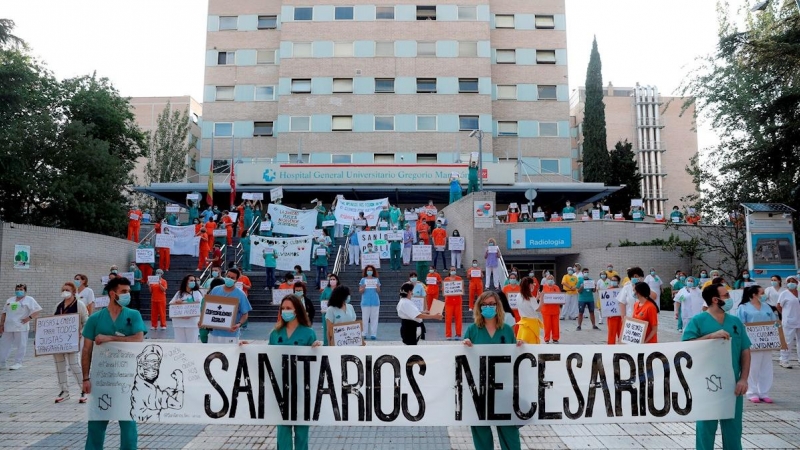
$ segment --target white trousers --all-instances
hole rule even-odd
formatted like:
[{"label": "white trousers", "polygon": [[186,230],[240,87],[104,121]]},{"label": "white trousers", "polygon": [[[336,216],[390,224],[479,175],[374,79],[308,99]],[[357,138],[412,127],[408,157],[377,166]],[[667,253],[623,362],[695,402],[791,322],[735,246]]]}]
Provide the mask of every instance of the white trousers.
[{"label": "white trousers", "polygon": [[222,336],[217,336],[209,333],[208,340],[208,344],[238,344],[240,338],[236,337]]},{"label": "white trousers", "polygon": [[349,245],[349,252],[348,254],[349,264],[354,265],[358,265],[360,261],[359,257],[360,255],[360,246],[356,245]]},{"label": "white trousers", "polygon": [[462,267],[462,251],[451,251],[451,264],[457,268],[457,269],[461,269]]},{"label": "white trousers", "polygon": [[499,266],[495,267],[486,267],[485,272],[486,275],[485,286],[487,290],[490,285],[490,277],[494,276],[493,277],[493,282],[492,286],[499,289],[501,280],[501,274],[500,267]]},{"label": "white trousers", "polygon": [[402,253],[402,260],[404,265],[406,265],[410,264],[411,258],[411,252],[412,248],[410,247],[404,247]]},{"label": "white trousers", "polygon": [[561,310],[560,319],[568,318],[566,319],[572,319],[577,317],[579,313],[578,302],[578,296],[575,294],[566,294],[566,301]]},{"label": "white trousers", "polygon": [[747,397],[757,397],[762,398],[767,397],[773,382],[773,370],[772,351],[750,351],[751,359],[750,370],[748,380],[748,390],[746,394]]},{"label": "white trousers", "polygon": [[363,330],[364,336],[377,336],[379,314],[380,308],[379,306],[362,306],[362,318]]},{"label": "white trousers", "polygon": [[787,350],[780,350],[780,361],[783,363],[788,363],[793,344],[797,346],[797,353],[798,361],[800,361],[800,328],[790,328],[784,326],[783,329],[786,342],[787,346]]},{"label": "white trousers", "polygon": [[16,349],[15,364],[22,364],[26,352],[28,337],[28,332],[26,331],[15,332],[5,331],[0,339],[0,364],[5,364],[11,353],[12,349]]},{"label": "white trousers", "polygon": [[192,327],[173,327],[175,337],[174,338],[174,342],[179,343],[189,343],[191,344],[199,342],[199,328],[196,326]]},{"label": "white trousers", "polygon": [[79,353],[67,353],[65,354],[53,354],[54,358],[59,386],[62,392],[69,392],[69,387],[67,369],[67,363],[73,375],[80,390],[82,391],[82,373],[79,356]]}]

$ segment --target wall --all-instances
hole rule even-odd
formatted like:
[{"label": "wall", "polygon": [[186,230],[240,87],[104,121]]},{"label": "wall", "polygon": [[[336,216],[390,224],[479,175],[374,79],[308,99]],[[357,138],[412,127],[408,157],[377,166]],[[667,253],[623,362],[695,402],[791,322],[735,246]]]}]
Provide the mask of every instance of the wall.
[{"label": "wall", "polygon": [[[122,239],[75,231],[0,222],[0,299],[5,299],[13,296],[15,284],[24,282],[28,287],[28,292],[43,308],[43,315],[51,315],[60,300],[60,289],[64,282],[71,281],[76,273],[84,273],[89,279],[89,286],[99,295],[102,290],[101,277],[108,275],[110,266],[116,264],[123,272],[134,255],[137,244]],[[14,245],[31,245],[31,269],[13,269]]]}]

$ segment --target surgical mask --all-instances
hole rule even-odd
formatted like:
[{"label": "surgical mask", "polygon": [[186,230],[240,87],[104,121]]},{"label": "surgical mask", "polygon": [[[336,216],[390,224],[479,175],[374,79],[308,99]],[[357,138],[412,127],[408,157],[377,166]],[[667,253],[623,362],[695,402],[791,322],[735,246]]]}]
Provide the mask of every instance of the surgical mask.
[{"label": "surgical mask", "polygon": [[119,294],[117,299],[117,303],[121,306],[123,307],[127,307],[130,303],[131,299],[131,297],[130,293],[125,293],[123,294]]},{"label": "surgical mask", "polygon": [[192,281],[190,282],[188,282],[188,288],[191,289],[195,289],[196,287],[196,282]]},{"label": "surgical mask", "polygon": [[135,265],[131,265],[130,268],[131,271],[135,271],[136,267]]},{"label": "surgical mask", "polygon": [[82,280],[73,280],[73,282],[76,287],[80,287],[82,283]]},{"label": "surgical mask", "polygon": [[212,271],[212,277],[216,277],[215,278],[219,276],[219,272],[217,271]]},{"label": "surgical mask", "polygon": [[760,299],[761,302],[766,302],[768,300],[768,296],[765,294],[761,296]]},{"label": "surgical mask", "polygon": [[476,263],[472,263],[472,265],[473,267],[477,267],[479,265]]},{"label": "surgical mask", "polygon": [[687,285],[685,286],[691,288],[694,287],[694,282],[692,281],[687,281],[685,284]]},{"label": "surgical mask", "polygon": [[293,293],[295,294],[294,295],[299,298],[302,298],[303,296],[303,291],[297,291]]},{"label": "surgical mask", "polygon": [[21,290],[16,290],[15,293],[16,297],[24,297],[25,295],[25,291]]},{"label": "surgical mask", "polygon": [[733,303],[732,301],[724,301],[719,305],[722,310],[726,312],[730,311],[732,309]]},{"label": "surgical mask", "polygon": [[601,279],[606,279],[607,277],[607,275],[606,274],[602,274],[600,275]]},{"label": "surgical mask", "polygon": [[296,315],[294,311],[281,311],[281,316],[284,322],[290,322],[295,319]]},{"label": "surgical mask", "polygon": [[111,273],[116,274],[118,273],[118,270],[111,270]]},{"label": "surgical mask", "polygon": [[156,275],[159,276],[163,276],[163,271],[159,270],[157,272],[156,270]]},{"label": "surgical mask", "polygon": [[495,317],[497,312],[496,311],[496,306],[483,305],[485,306],[481,306],[481,314],[484,318],[489,319],[491,319]]},{"label": "surgical mask", "polygon": [[434,273],[435,270],[433,269],[429,269],[429,273]]},{"label": "surgical mask", "polygon": [[613,271],[613,266],[608,266],[607,269],[607,271]]},{"label": "surgical mask", "polygon": [[329,279],[329,286],[332,287],[336,287],[337,285],[337,281],[335,279],[331,279],[330,281]]},{"label": "surgical mask", "polygon": [[230,288],[234,286],[235,286],[236,281],[234,279],[225,277],[227,278],[224,279],[224,283],[226,287]]},{"label": "surgical mask", "polygon": [[773,287],[777,287],[779,283],[776,281],[771,281],[771,284]]},{"label": "surgical mask", "polygon": [[536,275],[532,272],[530,272],[529,275],[530,278],[534,278],[535,276]]},{"label": "surgical mask", "polygon": [[457,275],[456,274],[456,271],[450,271],[450,275],[453,276]]},{"label": "surgical mask", "polygon": [[546,284],[550,285],[554,285],[556,281],[548,279],[546,282]]},{"label": "surgical mask", "polygon": [[631,278],[631,283],[635,285],[635,284],[639,282],[639,278]]},{"label": "surgical mask", "polygon": [[743,274],[742,277],[744,279],[749,279],[750,275],[748,274]]},{"label": "surgical mask", "polygon": [[685,281],[686,279],[686,277],[685,276],[681,276],[679,277],[680,281]]},{"label": "surgical mask", "polygon": [[611,281],[611,286],[613,287],[617,287],[619,283],[617,282],[619,281]]},{"label": "surgical mask", "polygon": [[66,291],[62,291],[61,296],[64,299],[70,298],[73,295],[71,291],[65,290]]},{"label": "surgical mask", "polygon": [[787,283],[787,288],[790,290],[796,290],[798,286],[798,284],[796,283]]},{"label": "surgical mask", "polygon": [[411,283],[416,283],[417,281],[417,277],[410,277],[410,279],[409,279]]},{"label": "surgical mask", "polygon": [[654,276],[656,272],[654,271],[650,271],[650,275],[653,275]]},{"label": "surgical mask", "polygon": [[589,273],[587,272],[583,272],[583,276],[584,278],[588,278],[589,277]]},{"label": "surgical mask", "polygon": [[366,272],[368,276],[372,276],[373,275],[373,271],[371,270],[369,270]]},{"label": "surgical mask", "polygon": [[708,277],[707,273],[701,273],[700,276],[702,278],[708,278]]},{"label": "surgical mask", "polygon": [[511,279],[509,280],[510,284],[515,285],[518,283],[518,280],[514,279]]},{"label": "surgical mask", "polygon": [[575,273],[574,272],[574,270],[572,269],[568,269],[568,273],[571,274]]}]

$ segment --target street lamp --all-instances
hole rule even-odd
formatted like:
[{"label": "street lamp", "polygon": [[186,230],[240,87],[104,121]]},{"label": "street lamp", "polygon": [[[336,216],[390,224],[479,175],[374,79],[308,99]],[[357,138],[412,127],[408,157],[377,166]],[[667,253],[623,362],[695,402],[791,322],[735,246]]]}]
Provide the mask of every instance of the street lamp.
[{"label": "street lamp", "polygon": [[478,142],[478,190],[481,191],[483,186],[482,179],[482,144],[483,132],[479,129],[474,129],[468,136],[477,138]]}]

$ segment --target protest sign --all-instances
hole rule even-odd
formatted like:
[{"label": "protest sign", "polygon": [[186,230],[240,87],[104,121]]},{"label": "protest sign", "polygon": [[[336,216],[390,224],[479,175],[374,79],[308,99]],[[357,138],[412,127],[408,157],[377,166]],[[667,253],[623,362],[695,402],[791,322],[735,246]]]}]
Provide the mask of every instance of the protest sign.
[{"label": "protest sign", "polygon": [[470,277],[473,278],[480,278],[482,275],[482,271],[479,269],[470,269]]},{"label": "protest sign", "polygon": [[235,212],[230,212],[229,211],[228,216],[234,223],[237,222],[238,217],[239,213],[234,211]]},{"label": "protest sign", "polygon": [[631,199],[631,206],[634,207],[639,207],[643,206],[643,199]]},{"label": "protest sign", "polygon": [[160,284],[161,277],[157,275],[152,275],[154,276],[148,276],[147,279],[147,283],[150,284]]},{"label": "protest sign", "polygon": [[325,220],[321,222],[322,227],[331,227],[335,226],[336,222],[335,220]]},{"label": "protest sign", "polygon": [[36,319],[35,341],[35,356],[68,353],[74,353],[80,351],[80,318],[78,314],[67,314],[49,317],[39,318]]},{"label": "protest sign", "polygon": [[213,237],[226,237],[227,235],[227,230],[224,228],[220,229],[214,229],[213,232]]},{"label": "protest sign", "polygon": [[376,278],[365,278],[364,280],[364,284],[365,288],[370,289],[374,289],[378,287],[378,281],[380,281]]},{"label": "protest sign", "polygon": [[426,284],[429,285],[436,285],[438,284],[438,280],[436,277],[432,276],[427,276],[426,279]]},{"label": "protest sign", "polygon": [[459,296],[463,295],[463,281],[443,281],[443,292],[444,296]]},{"label": "protest sign", "polygon": [[200,319],[200,327],[224,330],[229,330],[235,323],[239,304],[239,300],[236,298],[211,295],[204,296],[204,306],[202,309]]},{"label": "protest sign", "polygon": [[563,213],[563,219],[566,220],[575,220],[576,216],[576,214],[574,213]]},{"label": "protest sign", "polygon": [[[731,391],[736,382],[731,366],[731,343],[727,339],[638,345],[631,356],[631,348],[603,345],[564,345],[544,347],[531,345],[421,346],[367,346],[325,347],[215,344],[189,345],[169,342],[107,343],[95,347],[92,364],[92,390],[88,404],[96,406],[102,397],[108,408],[87,408],[88,420],[130,420],[165,423],[229,425],[392,426],[463,426],[683,422],[733,418],[736,398]],[[164,393],[180,394],[150,410],[148,399],[152,390],[142,388],[143,384]],[[143,381],[139,359],[150,352],[161,357],[145,362],[156,378]]]},{"label": "protest sign", "polygon": [[408,212],[404,213],[404,217],[405,221],[410,222],[412,222],[418,220],[418,216],[417,213],[413,213]]},{"label": "protest sign", "polygon": [[181,211],[181,207],[179,205],[175,204],[170,204],[172,205],[167,205],[165,209],[165,212],[170,213],[178,213]]},{"label": "protest sign", "polygon": [[423,297],[412,297],[411,300],[420,312],[426,310],[425,305],[425,298]]},{"label": "protest sign", "polygon": [[584,280],[583,283],[583,288],[587,290],[590,290],[595,288],[595,281],[593,280]]},{"label": "protest sign", "polygon": [[198,193],[190,193],[186,195],[186,199],[189,200],[200,200],[200,194]]},{"label": "protest sign", "polygon": [[197,317],[201,315],[201,302],[189,302],[187,303],[177,304],[173,304],[169,305],[169,318],[176,318]]},{"label": "protest sign", "polygon": [[289,289],[272,289],[272,305],[279,305],[283,298],[294,295],[293,287]]},{"label": "protest sign", "polygon": [[444,313],[443,312],[445,307],[445,303],[443,301],[436,299],[434,299],[431,304],[430,313],[430,314],[435,315]]},{"label": "protest sign", "polygon": [[592,220],[600,220],[600,210],[596,209],[593,209],[591,213]]},{"label": "protest sign", "polygon": [[617,297],[619,293],[619,289],[608,289],[606,290],[600,290],[598,294],[600,303],[602,317],[620,317],[622,309],[617,301]]},{"label": "protest sign", "polygon": [[[264,194],[265,193],[260,192],[258,193],[243,193],[242,195],[242,199],[245,200],[263,200]],[[281,188],[276,188],[279,189],[283,189]]]},{"label": "protest sign", "polygon": [[519,293],[509,293],[508,292],[507,297],[509,304],[509,306],[513,309],[518,309],[519,302],[521,301],[521,294]]},{"label": "protest sign", "polygon": [[140,248],[136,250],[136,254],[135,259],[136,263],[155,263],[155,250],[152,248]]},{"label": "protest sign", "polygon": [[168,234],[161,233],[155,235],[155,248],[172,248],[174,244],[175,240],[175,236]]},{"label": "protest sign", "polygon": [[566,304],[566,298],[567,294],[561,293],[544,293],[543,298],[543,304]]},{"label": "protest sign", "polygon": [[629,344],[643,344],[646,338],[648,325],[648,322],[629,317],[623,317],[622,328],[619,340],[620,343]]},{"label": "protest sign", "polygon": [[164,225],[162,228],[162,235],[169,235],[173,236],[173,243],[170,249],[171,255],[185,255],[197,257],[199,254],[199,247],[200,237],[195,235],[195,228],[193,225],[187,226],[180,226]]},{"label": "protest sign", "polygon": [[108,307],[110,300],[111,299],[107,296],[97,296],[99,297],[95,297],[94,306],[95,309]]},{"label": "protest sign", "polygon": [[532,216],[534,219],[539,218],[544,219],[545,217],[545,213],[543,212],[534,212],[532,215]]},{"label": "protest sign", "polygon": [[784,335],[782,326],[780,322],[756,322],[746,324],[746,330],[751,342],[751,351],[768,351],[786,349],[788,348]]},{"label": "protest sign", "polygon": [[272,188],[270,191],[270,202],[274,202],[283,198],[283,192],[282,187],[275,187],[277,188]]},{"label": "protest sign", "polygon": [[403,232],[399,231],[394,231],[390,232],[386,232],[385,237],[386,240],[391,242],[392,241],[402,241],[403,237]]},{"label": "protest sign", "polygon": [[487,252],[491,254],[498,253],[499,249],[499,247],[494,245],[491,245],[487,247]]},{"label": "protest sign", "polygon": [[362,254],[367,252],[369,244],[372,244],[374,251],[380,255],[379,258],[384,259],[389,259],[390,255],[390,251],[389,244],[387,240],[387,235],[391,232],[383,230],[385,231],[358,231],[358,241]]},{"label": "protest sign", "polygon": [[310,265],[312,246],[312,236],[304,236],[288,238],[281,238],[250,235],[251,242],[250,263],[260,267],[264,267],[265,261],[263,254],[264,249],[274,249],[277,254],[276,265],[276,270],[294,271],[294,265],[300,265],[303,270],[310,270]]},{"label": "protest sign", "polygon": [[376,269],[380,267],[380,253],[362,253],[360,256],[361,268],[363,269],[370,265],[374,266]]},{"label": "protest sign", "polygon": [[130,220],[137,220],[137,222],[140,218],[141,217],[137,214],[130,214],[129,217]]},{"label": "protest sign", "polygon": [[449,249],[452,251],[463,251],[465,248],[465,239],[462,237],[449,237]]},{"label": "protest sign", "polygon": [[432,247],[429,245],[412,245],[412,261],[431,261],[432,257]]},{"label": "protest sign", "polygon": [[370,226],[375,226],[378,221],[378,216],[383,207],[389,205],[388,198],[362,201],[348,200],[342,197],[338,199],[334,213],[337,223],[343,225],[351,225],[354,219],[358,218],[359,212],[363,212],[367,221]]},{"label": "protest sign", "polygon": [[298,235],[302,236],[313,235],[316,225],[317,211],[313,209],[309,210],[301,210],[282,205],[272,203],[268,205],[268,212],[271,218],[272,224],[272,231],[282,234],[291,235]]},{"label": "protest sign", "polygon": [[367,225],[367,220],[365,219],[354,219],[353,221],[353,225],[359,227],[366,227]]},{"label": "protest sign", "polygon": [[362,321],[356,321],[354,322],[340,323],[332,325],[333,340],[331,342],[331,346],[336,346],[340,347],[345,346],[361,346],[365,345],[362,335]]},{"label": "protest sign", "polygon": [[260,223],[259,230],[262,231],[271,231],[272,227],[272,222],[270,221],[263,221]]}]

